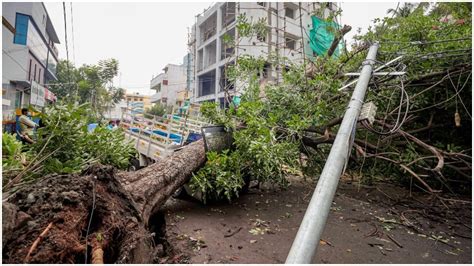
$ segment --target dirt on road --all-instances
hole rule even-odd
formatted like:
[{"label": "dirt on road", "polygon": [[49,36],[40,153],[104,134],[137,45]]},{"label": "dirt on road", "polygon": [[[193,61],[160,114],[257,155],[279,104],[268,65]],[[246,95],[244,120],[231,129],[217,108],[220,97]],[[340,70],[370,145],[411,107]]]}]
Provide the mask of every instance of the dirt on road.
[{"label": "dirt on road", "polygon": [[[343,178],[340,184],[315,258],[313,263],[472,263],[471,216],[472,208],[470,200],[445,201],[444,205],[426,194],[412,193],[402,188],[388,184],[379,184],[369,187],[359,185]],[[290,187],[285,190],[268,187],[267,188],[253,189],[230,204],[225,202],[205,205],[196,202],[173,199],[169,200],[163,210],[166,216],[166,236],[173,250],[169,255],[162,258],[160,262],[177,263],[284,263],[287,255],[311,197],[316,183],[293,177]]]}]

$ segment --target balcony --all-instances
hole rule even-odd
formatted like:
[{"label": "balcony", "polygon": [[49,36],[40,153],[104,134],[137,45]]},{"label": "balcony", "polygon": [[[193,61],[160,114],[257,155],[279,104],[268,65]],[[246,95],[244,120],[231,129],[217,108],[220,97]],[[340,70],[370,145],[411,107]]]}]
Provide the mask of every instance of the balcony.
[{"label": "balcony", "polygon": [[160,102],[161,100],[161,92],[157,93],[156,93],[151,96],[150,101],[153,103]]},{"label": "balcony", "polygon": [[167,75],[165,73],[161,73],[161,74],[157,76],[152,79],[150,85],[150,89],[155,90],[158,92],[160,92],[162,88],[162,84],[166,79],[167,81]]}]

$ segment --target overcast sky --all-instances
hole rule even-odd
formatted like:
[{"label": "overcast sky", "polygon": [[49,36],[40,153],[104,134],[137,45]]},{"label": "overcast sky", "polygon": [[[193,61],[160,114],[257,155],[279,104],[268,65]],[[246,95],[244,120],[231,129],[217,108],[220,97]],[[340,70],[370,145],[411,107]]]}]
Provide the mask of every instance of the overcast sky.
[{"label": "overcast sky", "polygon": [[[76,67],[85,64],[96,64],[100,59],[113,58],[118,59],[121,76],[115,79],[115,86],[121,86],[127,90],[148,94],[154,94],[149,88],[151,77],[160,73],[162,68],[168,63],[180,63],[187,52],[187,38],[188,30],[194,23],[196,14],[200,13],[212,4],[211,2],[173,3],[96,3],[72,2],[72,11],[73,24],[71,24],[71,3],[66,2],[66,10],[68,33],[69,56],[71,61],[75,61]],[[396,2],[347,3],[343,2],[341,6],[343,10],[341,22],[352,26],[353,30],[345,36],[351,38],[359,27],[365,30],[374,18],[386,16],[387,9],[396,7]],[[66,52],[64,30],[63,4],[56,2],[45,3],[61,42],[58,48],[61,58],[66,58]],[[71,25],[74,29],[74,43],[73,38]]]}]

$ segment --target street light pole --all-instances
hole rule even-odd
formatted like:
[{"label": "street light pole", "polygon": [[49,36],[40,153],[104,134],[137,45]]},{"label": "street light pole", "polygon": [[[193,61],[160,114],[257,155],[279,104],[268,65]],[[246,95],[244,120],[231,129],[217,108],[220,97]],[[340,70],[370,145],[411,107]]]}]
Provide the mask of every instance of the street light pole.
[{"label": "street light pole", "polygon": [[329,155],[318,182],[313,195],[285,263],[290,264],[294,264],[298,263],[305,264],[311,263],[317,249],[324,228],[327,220],[330,209],[337,187],[340,176],[343,174],[349,158],[355,132],[355,129],[364,100],[367,88],[372,75],[373,68],[379,44],[377,42],[370,47],[366,60],[361,64],[363,65],[360,76],[342,121]]}]

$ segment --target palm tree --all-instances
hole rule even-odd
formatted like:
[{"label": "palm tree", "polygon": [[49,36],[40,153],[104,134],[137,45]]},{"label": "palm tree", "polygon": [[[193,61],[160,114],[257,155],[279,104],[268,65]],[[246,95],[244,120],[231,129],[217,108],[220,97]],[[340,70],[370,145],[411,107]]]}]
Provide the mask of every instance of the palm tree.
[{"label": "palm tree", "polygon": [[392,8],[387,10],[387,14],[392,14],[393,16],[400,17],[407,17],[412,13],[415,8],[415,4],[409,3],[404,3],[404,5],[400,8],[399,9],[398,5],[396,9],[392,9]]}]

